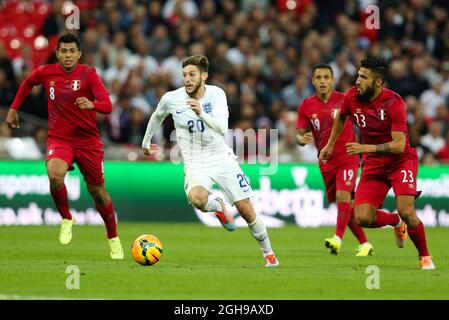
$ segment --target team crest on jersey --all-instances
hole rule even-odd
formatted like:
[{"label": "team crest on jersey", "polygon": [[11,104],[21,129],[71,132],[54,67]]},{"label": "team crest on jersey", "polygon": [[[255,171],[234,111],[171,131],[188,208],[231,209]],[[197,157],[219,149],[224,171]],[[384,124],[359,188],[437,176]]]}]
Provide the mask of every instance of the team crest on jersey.
[{"label": "team crest on jersey", "polygon": [[379,109],[378,113],[379,117],[381,120],[385,120],[385,109]]},{"label": "team crest on jersey", "polygon": [[208,102],[206,103],[202,106],[204,111],[207,113],[210,113],[212,108],[211,104],[212,103]]},{"label": "team crest on jersey", "polygon": [[80,89],[80,86],[81,80],[72,80],[71,86],[73,91],[76,91]]}]

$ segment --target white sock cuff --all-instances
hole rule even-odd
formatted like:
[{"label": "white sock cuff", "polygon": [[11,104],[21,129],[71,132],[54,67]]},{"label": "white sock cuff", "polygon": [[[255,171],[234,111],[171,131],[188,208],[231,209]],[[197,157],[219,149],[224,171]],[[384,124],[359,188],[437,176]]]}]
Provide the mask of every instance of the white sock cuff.
[{"label": "white sock cuff", "polygon": [[252,234],[253,234],[254,237],[259,238],[263,238],[267,236],[267,230],[265,225],[262,219],[261,219],[257,216],[255,220],[252,223],[248,224]]},{"label": "white sock cuff", "polygon": [[205,206],[206,213],[207,212],[213,212],[217,211],[221,208],[218,202],[213,197],[212,199],[212,195],[209,195],[208,198],[208,200]]}]

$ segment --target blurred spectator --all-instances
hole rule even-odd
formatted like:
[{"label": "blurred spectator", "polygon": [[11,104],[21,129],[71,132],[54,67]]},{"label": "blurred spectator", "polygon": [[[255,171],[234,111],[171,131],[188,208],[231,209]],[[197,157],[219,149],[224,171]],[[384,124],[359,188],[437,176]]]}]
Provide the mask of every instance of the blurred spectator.
[{"label": "blurred spectator", "polygon": [[136,53],[131,55],[130,57],[126,59],[126,65],[128,69],[137,69],[141,70],[142,75],[144,79],[147,79],[150,75],[159,72],[159,65],[155,58],[150,55],[150,46],[143,36],[136,44]]},{"label": "blurred spectator", "polygon": [[126,46],[127,38],[126,33],[120,31],[116,33],[115,33],[113,37],[113,41],[111,46],[109,48],[108,55],[109,63],[108,61],[109,66],[112,66],[116,64],[119,57],[121,57],[125,62],[130,57],[132,53]]},{"label": "blurred spectator", "polygon": [[178,21],[184,18],[189,18],[189,19],[197,17],[198,12],[198,7],[194,0],[169,0],[165,2],[165,3],[162,9],[162,14],[165,19],[169,21],[173,24],[178,23]]},{"label": "blurred spectator", "polygon": [[8,79],[6,71],[4,69],[0,69],[0,105],[2,105],[9,106],[12,102],[14,98],[16,90],[16,86],[15,88],[14,83]]},{"label": "blurred spectator", "polygon": [[45,153],[41,153],[36,143],[32,137],[25,137],[17,138],[12,136],[11,130],[5,122],[0,122],[0,155],[6,157],[10,157],[14,159],[38,159],[42,158]]},{"label": "blurred spectator", "polygon": [[307,97],[313,94],[313,90],[309,86],[307,77],[302,76],[297,76],[293,83],[288,85],[282,89],[281,97],[285,105],[291,110],[296,110],[300,103]]},{"label": "blurred spectator", "polygon": [[168,37],[168,33],[167,28],[163,25],[157,25],[153,30],[152,34],[149,39],[151,50],[152,56],[160,63],[167,57],[169,56],[172,45],[170,38]]},{"label": "blurred spectator", "polygon": [[42,29],[42,33],[45,37],[49,38],[51,36],[55,36],[65,29],[65,18],[62,14],[64,5],[64,0],[52,0],[51,3],[52,4],[51,8],[52,12],[45,20]]},{"label": "blurred spectator", "polygon": [[355,67],[349,59],[349,55],[346,51],[342,51],[338,53],[337,52],[336,59],[330,63],[330,65],[333,71],[334,77],[336,82],[339,82],[341,76],[345,74],[346,74],[350,76],[354,76],[356,73],[356,69]]},{"label": "blurred spectator", "polygon": [[440,122],[434,121],[429,124],[429,129],[428,127],[429,132],[426,135],[422,136],[420,141],[423,146],[427,148],[435,155],[444,147],[445,143],[445,141],[442,135],[442,125]]},{"label": "blurred spectator", "polygon": [[141,111],[145,117],[149,116],[152,110],[152,106],[148,102],[143,92],[143,83],[142,78],[135,75],[131,75],[127,83],[127,88],[126,86],[127,93],[131,98],[131,105],[135,108]]},{"label": "blurred spectator", "polygon": [[128,78],[129,72],[130,71],[128,67],[126,66],[125,61],[125,57],[123,56],[118,56],[114,64],[105,71],[104,74],[103,78],[106,83],[106,85],[109,89],[113,80],[114,80],[118,79],[123,86]]},{"label": "blurred spectator", "polygon": [[9,57],[7,52],[5,46],[1,40],[0,41],[0,69],[1,71],[2,69],[6,76],[6,79],[13,84],[15,83],[16,79],[16,77],[14,71],[13,65],[10,58]]},{"label": "blurred spectator", "polygon": [[422,93],[420,97],[420,101],[424,107],[425,116],[431,118],[436,118],[436,112],[437,108],[445,103],[445,101],[442,89],[443,84],[441,76],[433,80],[431,89],[426,90]]},{"label": "blurred spectator", "polygon": [[178,88],[183,86],[182,63],[186,55],[186,51],[184,47],[180,45],[176,45],[173,51],[173,54],[162,61],[161,69],[166,75],[170,80],[170,85],[174,88]]},{"label": "blurred spectator", "polygon": [[34,132],[33,137],[38,148],[41,153],[41,154],[45,155],[46,153],[46,141],[48,136],[48,132],[47,128],[41,127],[40,126],[36,128]]},{"label": "blurred spectator", "polygon": [[279,162],[300,162],[304,160],[301,155],[302,151],[296,142],[296,128],[293,126],[289,126],[285,132],[282,139],[281,138],[277,147],[278,155]]}]

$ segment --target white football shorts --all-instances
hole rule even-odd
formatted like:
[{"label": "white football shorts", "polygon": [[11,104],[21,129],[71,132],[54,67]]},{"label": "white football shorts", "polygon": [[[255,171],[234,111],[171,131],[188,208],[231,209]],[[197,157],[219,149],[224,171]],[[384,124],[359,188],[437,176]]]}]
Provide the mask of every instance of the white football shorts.
[{"label": "white football shorts", "polygon": [[232,157],[225,157],[218,163],[214,163],[214,165],[206,164],[201,167],[198,167],[185,169],[185,174],[184,189],[187,196],[194,186],[202,186],[211,193],[215,183],[223,193],[229,203],[233,204],[236,202],[253,196],[253,192],[248,179],[243,172],[238,162]]}]

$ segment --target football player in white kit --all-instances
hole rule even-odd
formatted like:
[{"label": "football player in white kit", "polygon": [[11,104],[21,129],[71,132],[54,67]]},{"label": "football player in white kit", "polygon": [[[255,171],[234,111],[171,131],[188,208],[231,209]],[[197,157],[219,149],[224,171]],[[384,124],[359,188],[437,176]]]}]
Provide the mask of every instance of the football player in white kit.
[{"label": "football player in white kit", "polygon": [[224,227],[229,231],[235,230],[234,219],[227,211],[221,198],[213,198],[211,193],[213,185],[217,184],[229,202],[235,205],[239,213],[248,224],[251,233],[258,243],[263,253],[264,262],[266,267],[275,267],[280,264],[272,249],[265,224],[256,214],[249,198],[253,195],[252,189],[238,163],[232,149],[225,143],[225,135],[228,130],[228,119],[229,115],[225,92],[219,87],[205,84],[208,74],[209,62],[206,56],[196,55],[184,60],[182,66],[184,86],[178,89],[164,94],[149,121],[142,145],[145,154],[149,156],[156,154],[160,148],[156,145],[151,143],[151,139],[165,118],[170,114],[173,118],[178,142],[184,162],[185,182],[184,187],[189,203],[204,212],[214,212],[216,216]]}]

